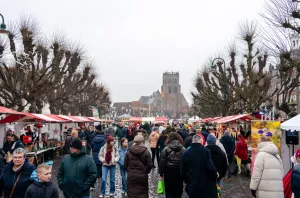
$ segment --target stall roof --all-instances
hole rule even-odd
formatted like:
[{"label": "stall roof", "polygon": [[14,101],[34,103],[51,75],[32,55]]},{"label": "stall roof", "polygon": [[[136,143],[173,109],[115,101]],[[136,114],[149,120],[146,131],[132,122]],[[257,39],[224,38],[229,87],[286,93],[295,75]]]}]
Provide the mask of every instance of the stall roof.
[{"label": "stall roof", "polygon": [[20,112],[18,112],[8,108],[1,106],[0,107],[0,114],[23,114]]},{"label": "stall roof", "polygon": [[61,118],[65,119],[72,122],[93,122],[92,120],[86,117],[78,116],[72,116],[60,115],[56,115],[59,116]]},{"label": "stall roof", "polygon": [[239,114],[241,115],[236,115],[223,117],[213,121],[213,122],[218,123],[224,123],[231,122],[237,120],[239,120],[248,121],[248,122],[252,120],[256,120],[258,119],[250,114]]},{"label": "stall roof", "polygon": [[293,130],[291,131],[297,130],[295,131],[300,131],[300,114],[286,121],[281,124],[281,129],[288,130]]},{"label": "stall roof", "polygon": [[19,122],[23,122],[31,120],[34,120],[36,122],[51,122],[55,123],[60,122],[64,122],[64,121],[60,119],[56,119],[48,116],[47,115],[39,114],[25,113],[21,113],[23,114],[10,115],[1,120],[0,119],[0,123],[6,123]]},{"label": "stall roof", "polygon": [[202,119],[199,121],[203,123],[207,122],[211,122],[220,118],[222,117],[215,117],[213,118],[208,118]]}]

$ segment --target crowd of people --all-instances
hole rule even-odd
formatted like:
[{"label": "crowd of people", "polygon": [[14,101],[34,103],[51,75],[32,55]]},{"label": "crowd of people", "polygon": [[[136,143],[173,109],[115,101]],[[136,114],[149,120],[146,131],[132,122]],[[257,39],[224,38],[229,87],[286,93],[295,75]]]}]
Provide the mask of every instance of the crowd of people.
[{"label": "crowd of people", "polygon": [[[237,140],[231,136],[230,132],[225,130],[221,138],[217,136],[215,129],[203,127],[199,130],[196,126],[182,124],[161,126],[157,125],[136,125],[124,126],[122,122],[115,125],[102,125],[83,127],[71,130],[71,137],[65,141],[63,148],[65,155],[59,166],[57,177],[57,188],[51,179],[51,166],[41,163],[37,168],[28,161],[23,145],[16,135],[10,132],[6,133],[6,141],[0,153],[3,159],[0,163],[1,167],[0,188],[2,195],[6,198],[19,198],[23,197],[30,198],[54,198],[58,198],[58,187],[66,198],[85,198],[90,197],[90,190],[99,190],[99,197],[114,196],[116,189],[116,169],[119,165],[122,181],[122,196],[132,198],[147,198],[149,193],[148,175],[152,170],[158,172],[159,179],[165,182],[165,198],[181,198],[184,191],[192,198],[216,198],[222,196],[222,180],[232,181],[232,172],[231,168],[236,159],[240,160],[238,172],[246,175],[249,160],[247,140],[248,136],[242,133],[237,136]],[[250,190],[254,197],[283,198],[283,165],[276,146],[270,141],[269,137],[263,136],[260,141],[251,179]],[[293,157],[295,165],[291,185],[296,197],[299,197],[300,186],[300,149]],[[95,183],[99,179],[101,189],[95,189]],[[109,190],[106,186],[109,174]]]}]

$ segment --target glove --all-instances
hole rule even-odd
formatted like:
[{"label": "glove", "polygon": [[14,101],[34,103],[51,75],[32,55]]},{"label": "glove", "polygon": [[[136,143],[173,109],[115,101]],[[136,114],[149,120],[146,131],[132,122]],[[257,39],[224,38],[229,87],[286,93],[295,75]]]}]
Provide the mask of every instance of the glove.
[{"label": "glove", "polygon": [[256,194],[256,190],[251,189],[251,193],[253,197],[257,197]]}]

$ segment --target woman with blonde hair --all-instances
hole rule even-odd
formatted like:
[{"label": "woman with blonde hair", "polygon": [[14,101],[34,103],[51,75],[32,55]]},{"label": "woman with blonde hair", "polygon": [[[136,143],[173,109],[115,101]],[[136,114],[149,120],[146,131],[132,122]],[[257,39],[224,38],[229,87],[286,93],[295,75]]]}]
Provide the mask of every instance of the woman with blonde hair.
[{"label": "woman with blonde hair", "polygon": [[73,140],[78,139],[79,139],[78,136],[78,130],[74,129],[71,131],[71,137],[68,138],[70,139],[65,140],[64,151],[65,154],[69,154],[71,153],[70,148],[70,146]]}]

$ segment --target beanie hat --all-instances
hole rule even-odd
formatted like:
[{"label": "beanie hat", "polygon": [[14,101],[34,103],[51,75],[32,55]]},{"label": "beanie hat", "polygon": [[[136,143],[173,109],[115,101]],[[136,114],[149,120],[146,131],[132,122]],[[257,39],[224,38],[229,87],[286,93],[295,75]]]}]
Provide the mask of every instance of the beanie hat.
[{"label": "beanie hat", "polygon": [[109,143],[114,141],[114,139],[111,135],[107,134],[106,137],[106,142]]},{"label": "beanie hat", "polygon": [[296,159],[297,158],[300,158],[300,149],[298,149],[295,154]]},{"label": "beanie hat", "polygon": [[98,131],[99,131],[103,130],[102,129],[100,124],[95,127]]},{"label": "beanie hat", "polygon": [[135,135],[134,141],[135,143],[139,143],[144,142],[144,137],[141,135],[137,135],[136,137]]},{"label": "beanie hat", "polygon": [[71,143],[70,147],[80,150],[82,149],[82,143],[80,139],[74,139]]},{"label": "beanie hat", "polygon": [[207,138],[207,144],[210,145],[216,144],[216,137],[214,135],[210,134],[209,134]]}]

